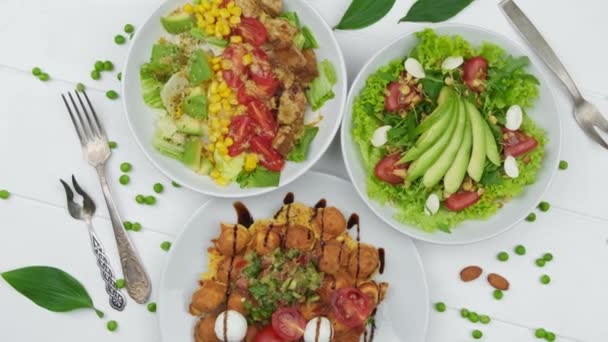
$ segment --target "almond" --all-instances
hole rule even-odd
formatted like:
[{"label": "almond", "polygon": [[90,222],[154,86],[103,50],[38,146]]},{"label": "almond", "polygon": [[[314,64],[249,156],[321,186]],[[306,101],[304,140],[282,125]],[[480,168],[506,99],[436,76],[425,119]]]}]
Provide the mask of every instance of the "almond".
[{"label": "almond", "polygon": [[496,289],[505,291],[509,289],[509,282],[503,277],[497,274],[493,273],[492,273],[488,275],[487,279],[490,285]]},{"label": "almond", "polygon": [[468,266],[461,270],[460,275],[461,280],[464,282],[468,282],[472,281],[476,279],[482,274],[482,270],[480,267],[476,266]]}]

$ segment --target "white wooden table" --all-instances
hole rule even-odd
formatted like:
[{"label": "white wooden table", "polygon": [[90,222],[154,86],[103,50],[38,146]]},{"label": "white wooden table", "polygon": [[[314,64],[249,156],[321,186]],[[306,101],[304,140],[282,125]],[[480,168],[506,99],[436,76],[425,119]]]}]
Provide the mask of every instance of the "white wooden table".
[{"label": "white wooden table", "polygon": [[[77,82],[85,83],[110,135],[119,145],[110,162],[109,176],[124,219],[143,223],[143,230],[132,235],[154,282],[158,283],[167,255],[159,246],[162,241],[173,239],[192,212],[208,198],[185,189],[176,189],[142,156],[128,130],[120,101],[107,100],[104,94],[107,89],[120,89],[115,73],[104,73],[102,81],[92,81],[89,74],[96,59],[112,60],[119,70],[126,56],[127,46],[114,45],[113,38],[129,22],[138,27],[159,4],[159,0],[69,0],[47,1],[0,0],[0,187],[12,191],[9,201],[0,201],[0,272],[36,263],[57,266],[81,279],[99,307],[120,324],[119,331],[111,334],[93,312],[83,311],[66,314],[54,314],[38,308],[0,280],[0,332],[2,341],[160,341],[156,315],[131,301],[124,313],[113,312],[108,305],[82,223],[68,217],[64,208],[64,194],[58,179],[76,174],[98,203],[103,203],[94,172],[82,159],[73,129],[59,97],[60,92],[73,88]],[[608,189],[608,153],[585,137],[572,118],[572,105],[561,86],[551,78],[558,97],[559,113],[545,113],[563,119],[563,159],[569,161],[569,169],[558,173],[545,199],[553,205],[548,213],[540,213],[535,223],[522,222],[510,232],[492,240],[470,246],[448,247],[417,243],[427,272],[432,303],[444,300],[450,309],[445,313],[431,312],[428,342],[470,341],[473,328],[483,329],[485,341],[501,342],[534,341],[533,329],[543,327],[556,332],[560,341],[608,341],[608,266],[608,206],[602,192]],[[607,20],[608,2],[596,0],[520,0],[519,4],[546,36],[589,98],[608,114],[608,69]],[[351,80],[362,65],[376,50],[403,33],[424,26],[396,23],[413,1],[399,0],[390,14],[379,23],[365,30],[335,33],[346,55]],[[498,9],[496,0],[478,0],[452,21],[487,27],[522,42]],[[477,264],[506,274],[514,285],[502,301],[494,300],[486,284],[461,284],[457,276],[461,266]],[[335,143],[314,169],[342,177],[346,177],[339,145]],[[107,212],[101,204],[95,223],[114,265],[118,265]],[[308,0],[321,11],[330,25],[336,25],[349,1]],[[155,206],[140,206],[134,202],[137,193],[150,193],[154,182],[163,182],[166,189]],[[488,314],[495,320],[488,326],[475,325],[460,318],[458,310],[463,307]],[[501,250],[511,251],[516,244],[524,244],[528,250],[526,258],[512,256],[508,263],[499,263],[494,256]],[[118,184],[119,164],[127,160],[134,165],[131,184],[125,187]],[[554,254],[555,260],[542,270],[534,266],[532,258],[548,251]],[[29,70],[38,65],[51,75],[52,81],[44,83],[32,76]],[[543,272],[552,275],[552,284],[541,286],[538,278]]]}]

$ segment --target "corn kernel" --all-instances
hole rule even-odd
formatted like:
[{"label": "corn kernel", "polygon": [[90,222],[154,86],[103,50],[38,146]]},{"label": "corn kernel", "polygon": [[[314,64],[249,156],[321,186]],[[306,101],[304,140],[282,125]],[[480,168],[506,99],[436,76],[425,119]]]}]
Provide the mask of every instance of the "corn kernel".
[{"label": "corn kernel", "polygon": [[216,19],[211,13],[207,12],[203,15],[207,23],[211,24],[215,23]]},{"label": "corn kernel", "polygon": [[219,8],[216,7],[218,6],[212,6],[211,10],[210,11],[211,15],[213,15],[215,17],[219,17],[220,15]]},{"label": "corn kernel", "polygon": [[203,3],[203,6],[205,10],[210,10],[212,7],[211,3],[207,1]]},{"label": "corn kernel", "polygon": [[212,172],[211,170],[210,177],[216,179],[219,177],[220,177],[220,172],[217,170],[213,170]]},{"label": "corn kernel", "polygon": [[235,3],[234,1],[230,1],[226,6],[226,8],[230,10],[231,9],[235,7]]},{"label": "corn kernel", "polygon": [[215,145],[214,147],[213,143],[212,143],[207,146],[207,150],[212,153],[215,151]]},{"label": "corn kernel", "polygon": [[233,145],[234,142],[232,138],[231,137],[227,137],[224,141],[225,146],[229,147]]},{"label": "corn kernel", "polygon": [[212,3],[217,5],[221,5],[223,2],[223,0],[212,0]]},{"label": "corn kernel", "polygon": [[210,87],[210,93],[213,93],[211,94],[217,93],[218,87],[219,86],[218,82],[214,81],[212,81]]},{"label": "corn kernel", "polygon": [[212,63],[218,64],[222,62],[222,57],[216,57],[212,58]]},{"label": "corn kernel", "polygon": [[242,14],[242,10],[239,6],[235,6],[235,7],[229,9],[230,13],[235,16],[240,17]]},{"label": "corn kernel", "polygon": [[203,4],[198,4],[200,5],[196,5],[194,9],[195,9],[195,12],[200,13],[201,13],[205,12],[205,8]]},{"label": "corn kernel", "polygon": [[237,25],[241,23],[241,18],[238,16],[231,16],[229,20],[230,24],[235,25]]},{"label": "corn kernel", "polygon": [[243,42],[242,37],[237,35],[234,35],[230,37],[230,42],[236,44],[241,44]]},{"label": "corn kernel", "polygon": [[209,25],[207,26],[206,26],[205,30],[206,34],[211,35],[213,35],[215,32],[215,28],[213,26]]},{"label": "corn kernel", "polygon": [[226,8],[222,8],[221,10],[220,8],[220,13],[219,13],[222,18],[226,18],[225,19],[230,17],[230,12]]},{"label": "corn kernel", "polygon": [[247,154],[245,158],[244,169],[247,171],[252,171],[257,167],[258,159],[257,155],[255,154]]},{"label": "corn kernel", "polygon": [[185,4],[183,8],[185,12],[190,14],[194,12],[194,9],[192,5],[190,4]]},{"label": "corn kernel", "polygon": [[227,83],[224,81],[223,81],[219,84],[218,89],[218,91],[221,92],[228,90],[229,90]]},{"label": "corn kernel", "polygon": [[227,155],[228,153],[228,148],[225,146],[221,146],[223,147],[216,147],[220,154],[223,155]]},{"label": "corn kernel", "polygon": [[212,134],[209,138],[210,141],[214,143],[215,142],[217,141],[217,136],[213,135]]},{"label": "corn kernel", "polygon": [[212,113],[218,113],[222,108],[221,103],[214,103],[209,106],[209,111]]},{"label": "corn kernel", "polygon": [[229,132],[229,128],[227,127],[223,127],[221,130],[221,131],[223,134],[227,134]]},{"label": "corn kernel", "polygon": [[223,119],[220,120],[222,127],[227,127],[229,126],[231,121],[228,119],[223,118]]},{"label": "corn kernel", "polygon": [[245,54],[242,58],[243,65],[247,66],[252,64],[253,60],[253,56],[250,54]]},{"label": "corn kernel", "polygon": [[210,98],[210,102],[212,103],[216,103],[221,102],[221,96],[216,94],[212,95]]},{"label": "corn kernel", "polygon": [[215,64],[213,65],[212,66],[212,70],[215,71],[221,70],[221,69],[220,65]]},{"label": "corn kernel", "polygon": [[226,161],[229,161],[233,158],[229,155],[225,155],[224,157],[223,155],[223,159]]},{"label": "corn kernel", "polygon": [[217,179],[216,178],[216,183],[220,186],[227,186],[229,184],[228,180],[225,179],[221,177]]},{"label": "corn kernel", "polygon": [[[219,93],[222,98],[226,99],[230,97],[231,93],[231,91],[229,90],[224,90]],[[228,103],[230,103],[227,100],[225,101]]]},{"label": "corn kernel", "polygon": [[222,59],[221,65],[222,69],[227,70],[231,70],[233,66],[232,62],[229,60],[224,59],[223,61]]}]

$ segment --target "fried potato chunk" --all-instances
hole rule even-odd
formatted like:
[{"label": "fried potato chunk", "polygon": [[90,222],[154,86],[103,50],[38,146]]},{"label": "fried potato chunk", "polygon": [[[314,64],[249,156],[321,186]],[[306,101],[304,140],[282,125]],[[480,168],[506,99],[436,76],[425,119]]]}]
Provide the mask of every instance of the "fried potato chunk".
[{"label": "fried potato chunk", "polygon": [[205,281],[193,294],[190,306],[190,313],[194,315],[200,315],[203,313],[210,313],[219,307],[226,299],[226,285],[215,281]]},{"label": "fried potato chunk", "polygon": [[322,239],[326,241],[333,239],[342,234],[346,230],[346,226],[347,222],[344,216],[337,208],[333,207],[326,207],[316,215],[312,223],[313,228],[320,237],[322,233]]},{"label": "fried potato chunk", "polygon": [[[219,237],[215,243],[216,247],[222,255],[226,256],[230,256],[240,254],[244,249],[248,243],[250,239],[250,235],[248,230],[244,227],[240,225],[231,225],[221,224],[221,233]],[[236,234],[236,245],[234,242],[235,236]]]},{"label": "fried potato chunk", "polygon": [[374,247],[370,245],[361,243],[358,252],[356,247],[352,252],[349,259],[348,268],[350,274],[358,279],[367,279],[376,271],[379,266],[379,255],[378,250]]},{"label": "fried potato chunk", "polygon": [[218,316],[214,314],[212,315],[210,314],[199,320],[194,330],[195,342],[220,342],[215,333],[215,322]]},{"label": "fried potato chunk", "polygon": [[285,247],[289,249],[296,249],[302,251],[306,251],[311,250],[314,244],[315,240],[314,236],[310,230],[306,227],[302,225],[295,224],[288,227],[285,234]]}]

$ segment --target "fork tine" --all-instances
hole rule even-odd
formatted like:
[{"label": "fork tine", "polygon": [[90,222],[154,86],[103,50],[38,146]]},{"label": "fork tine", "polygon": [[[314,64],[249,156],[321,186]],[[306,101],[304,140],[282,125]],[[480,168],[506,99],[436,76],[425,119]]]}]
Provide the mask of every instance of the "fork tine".
[{"label": "fork tine", "polygon": [[61,179],[60,180],[65,190],[68,203],[73,202],[74,195],[71,189],[67,183]]},{"label": "fork tine", "polygon": [[73,124],[81,144],[82,145],[86,144],[84,139],[82,131],[81,133],[81,128],[76,121],[73,113],[63,93],[61,96],[66,107],[69,113],[69,115]]},{"label": "fork tine", "polygon": [[97,115],[88,97],[87,93],[83,90],[82,92],[89,107],[95,121],[97,125],[97,127],[102,137],[102,138],[106,139],[107,137],[104,129],[103,126],[99,120]]},{"label": "fork tine", "polygon": [[593,125],[599,129],[606,133],[608,133],[608,121],[602,114],[598,113],[596,113],[596,114],[593,121]]},{"label": "fork tine", "polygon": [[90,131],[90,125],[87,125],[81,114],[75,101],[71,93],[69,92],[68,91],[68,96],[74,108],[73,108],[76,113],[79,120],[79,122],[82,128],[83,136],[86,140],[91,140],[93,136],[91,132]]},{"label": "fork tine", "polygon": [[97,137],[97,138],[101,137],[101,133],[98,129],[98,123],[94,122],[85,105],[80,96],[78,91],[75,91],[76,98],[77,98],[85,117],[86,117],[87,121],[89,124],[89,128],[91,131],[93,137]]},{"label": "fork tine", "polygon": [[598,143],[606,149],[608,149],[608,143],[600,136],[596,130],[595,130],[593,125],[588,125],[590,126],[584,126],[583,128],[587,135]]},{"label": "fork tine", "polygon": [[89,210],[94,211],[95,209],[95,205],[93,201],[89,196],[79,185],[76,180],[74,175],[72,175],[72,183],[77,193],[80,194],[83,198],[83,205],[85,210]]}]

